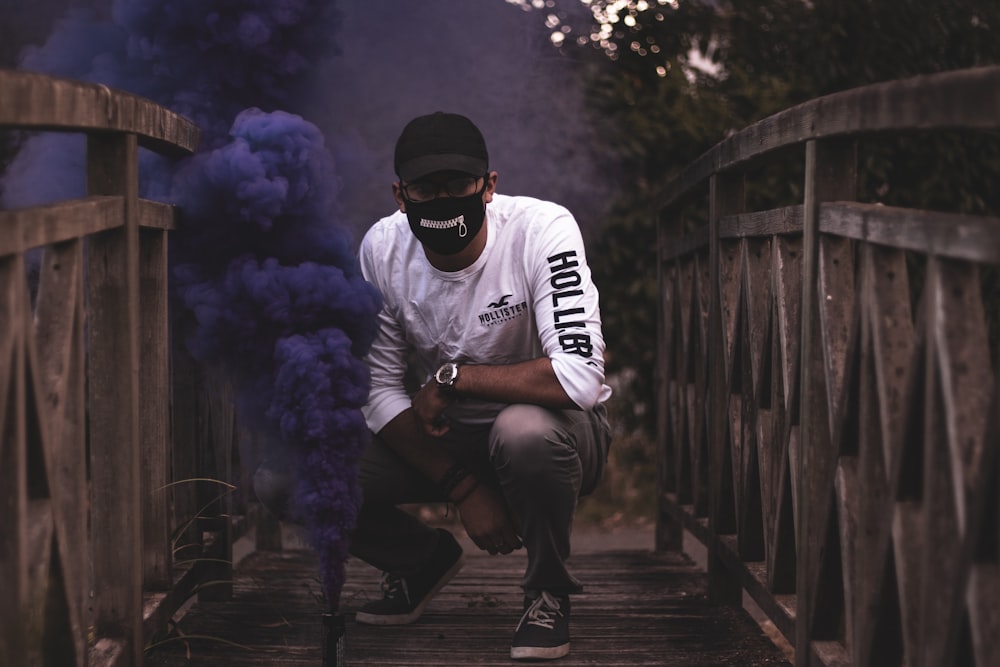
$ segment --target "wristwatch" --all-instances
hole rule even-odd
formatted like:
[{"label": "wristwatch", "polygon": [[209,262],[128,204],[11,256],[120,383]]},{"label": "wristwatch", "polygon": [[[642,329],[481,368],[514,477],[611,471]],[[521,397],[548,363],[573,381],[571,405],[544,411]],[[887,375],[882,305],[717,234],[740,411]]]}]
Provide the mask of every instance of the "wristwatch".
[{"label": "wristwatch", "polygon": [[440,389],[446,393],[453,393],[455,390],[455,386],[458,376],[458,364],[454,362],[447,362],[440,367],[434,375],[434,379]]}]

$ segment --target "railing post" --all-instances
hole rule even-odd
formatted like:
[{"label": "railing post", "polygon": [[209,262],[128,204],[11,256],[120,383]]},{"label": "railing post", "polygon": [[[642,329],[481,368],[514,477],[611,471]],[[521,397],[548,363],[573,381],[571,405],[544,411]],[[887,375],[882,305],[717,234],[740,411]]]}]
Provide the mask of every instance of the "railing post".
[{"label": "railing post", "polygon": [[742,599],[742,584],[720,557],[719,541],[722,535],[731,534],[736,531],[734,495],[734,481],[727,425],[729,417],[729,383],[727,370],[730,364],[729,346],[724,330],[723,310],[724,304],[722,291],[726,289],[722,269],[720,230],[720,219],[726,215],[742,212],[745,206],[744,189],[744,176],[742,172],[730,172],[711,175],[709,186],[709,278],[711,285],[710,296],[708,357],[709,361],[707,397],[710,502],[709,515],[713,538],[708,546],[709,593],[713,600],[720,603],[739,605]]},{"label": "railing post", "polygon": [[88,190],[91,195],[124,195],[123,226],[90,236],[87,253],[89,408],[89,437],[91,464],[91,527],[93,576],[92,587],[93,621],[97,636],[122,640],[127,664],[142,664],[142,551],[140,481],[141,477],[139,425],[139,348],[138,229],[137,212],[138,180],[137,139],[135,135],[89,134],[88,139]]},{"label": "railing post", "polygon": [[[23,339],[27,314],[23,312],[26,298],[24,256],[20,253],[0,258],[0,585],[5,599],[0,606],[0,664],[16,665],[27,661],[30,639],[27,635],[25,612],[28,607],[28,537],[26,424]],[[10,234],[21,234],[20,224],[7,228]]]},{"label": "railing post", "polygon": [[829,523],[833,499],[831,475],[836,464],[836,452],[831,451],[832,446],[825,383],[826,376],[821,340],[819,297],[819,209],[822,201],[853,200],[856,196],[857,168],[856,145],[853,140],[806,141],[805,161],[800,370],[798,417],[801,442],[794,489],[797,499],[797,562],[796,585],[797,600],[796,631],[796,667],[804,667],[812,663],[812,639],[832,639],[836,632],[836,622],[840,609],[817,609],[818,588],[839,585],[832,578],[841,576],[840,572],[824,572],[821,563],[823,547],[831,527]]},{"label": "railing post", "polygon": [[680,236],[684,218],[674,212],[667,221],[661,218],[657,220],[657,246],[658,306],[657,361],[655,382],[658,410],[656,429],[658,441],[662,444],[656,457],[657,486],[655,548],[659,550],[679,551],[683,549],[684,528],[681,521],[665,507],[665,494],[676,487],[671,480],[670,463],[676,460],[674,452],[684,444],[674,440],[675,435],[669,427],[668,410],[663,407],[669,405],[669,380],[671,349],[664,349],[671,316],[665,309],[664,296],[667,288],[664,270],[663,250],[668,238]]},{"label": "railing post", "polygon": [[143,382],[140,429],[142,448],[142,483],[143,578],[146,590],[166,590],[172,585],[171,568],[172,563],[168,509],[171,495],[170,483],[170,409],[169,332],[167,287],[167,231],[159,229],[142,229],[139,235],[140,267],[139,274],[141,299],[140,326],[141,351],[140,362]]}]

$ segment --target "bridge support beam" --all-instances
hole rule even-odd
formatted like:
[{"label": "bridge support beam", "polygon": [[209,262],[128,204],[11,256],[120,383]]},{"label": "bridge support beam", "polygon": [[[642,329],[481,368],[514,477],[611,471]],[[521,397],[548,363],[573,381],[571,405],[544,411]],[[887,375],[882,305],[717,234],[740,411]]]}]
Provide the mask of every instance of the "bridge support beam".
[{"label": "bridge support beam", "polygon": [[90,195],[123,195],[123,226],[90,236],[87,252],[88,328],[88,368],[102,370],[89,375],[88,397],[91,474],[91,512],[93,625],[98,636],[121,640],[125,646],[126,664],[142,664],[142,549],[140,480],[141,474],[139,423],[139,280],[138,273],[139,239],[137,209],[138,187],[138,164],[136,135],[88,135],[88,190]]},{"label": "bridge support beam", "polygon": [[813,640],[834,639],[839,611],[830,604],[817,604],[826,593],[843,585],[832,579],[840,576],[839,568],[825,568],[829,558],[839,558],[839,554],[821,553],[834,508],[832,476],[835,472],[837,452],[833,450],[821,336],[822,332],[819,316],[819,214],[821,202],[856,199],[857,177],[856,143],[852,140],[827,139],[807,141],[805,147],[805,166],[802,289],[799,398],[797,414],[793,406],[792,423],[800,426],[801,446],[796,473],[797,519],[797,569],[796,667],[812,665]]}]

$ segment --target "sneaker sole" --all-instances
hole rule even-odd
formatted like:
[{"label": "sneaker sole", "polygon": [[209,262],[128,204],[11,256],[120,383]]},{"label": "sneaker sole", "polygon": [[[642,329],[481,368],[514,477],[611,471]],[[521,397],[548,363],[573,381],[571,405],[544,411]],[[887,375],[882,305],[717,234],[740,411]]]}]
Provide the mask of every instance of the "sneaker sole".
[{"label": "sneaker sole", "polygon": [[511,659],[518,660],[548,660],[560,658],[565,656],[569,653],[570,647],[569,642],[560,646],[550,647],[512,647],[510,653]]},{"label": "sneaker sole", "polygon": [[436,595],[464,566],[465,557],[463,553],[452,567],[444,574],[438,582],[412,611],[406,614],[387,615],[381,614],[374,614],[358,611],[355,617],[356,622],[368,625],[404,625],[413,623],[421,616],[425,608]]}]

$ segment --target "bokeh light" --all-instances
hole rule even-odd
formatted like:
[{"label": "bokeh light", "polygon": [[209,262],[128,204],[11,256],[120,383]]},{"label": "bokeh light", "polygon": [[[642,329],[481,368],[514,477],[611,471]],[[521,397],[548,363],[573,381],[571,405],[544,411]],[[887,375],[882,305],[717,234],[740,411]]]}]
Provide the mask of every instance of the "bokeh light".
[{"label": "bokeh light", "polygon": [[[553,44],[560,47],[568,43],[574,43],[579,46],[589,45],[602,50],[611,60],[618,57],[618,42],[625,39],[626,35],[641,32],[643,23],[640,15],[654,10],[653,20],[662,21],[666,18],[663,13],[678,9],[678,0],[560,0],[506,0],[506,2],[520,7],[526,11],[546,9],[545,25],[551,31],[550,38]],[[656,54],[662,49],[650,37],[646,45],[631,50],[639,55]]]},{"label": "bokeh light", "polygon": [[[573,45],[577,47],[590,46],[601,51],[611,60],[617,60],[623,52],[635,57],[650,57],[653,69],[659,77],[666,77],[672,69],[667,55],[670,51],[659,44],[649,27],[668,20],[670,13],[679,9],[679,0],[504,0],[509,4],[520,6],[524,11],[545,10],[544,26],[550,31],[550,41],[558,48]],[[700,75],[719,76],[720,70],[711,57],[717,45],[709,44],[709,54],[703,54],[694,47],[682,60],[684,74],[689,81]]]}]

